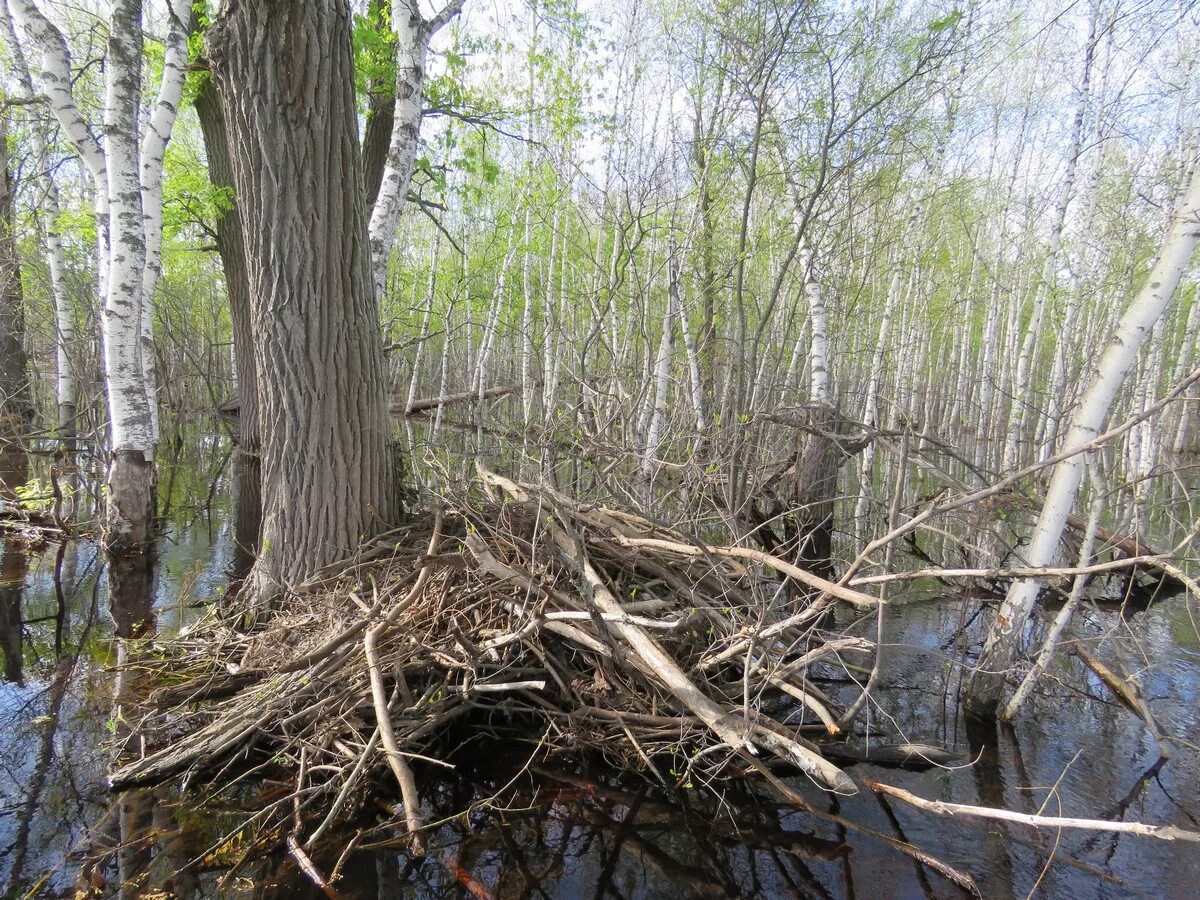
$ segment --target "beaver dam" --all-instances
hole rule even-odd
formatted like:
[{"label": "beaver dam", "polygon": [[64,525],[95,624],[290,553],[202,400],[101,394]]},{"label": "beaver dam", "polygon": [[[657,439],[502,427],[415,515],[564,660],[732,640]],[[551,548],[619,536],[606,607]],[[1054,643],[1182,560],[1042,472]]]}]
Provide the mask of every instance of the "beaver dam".
[{"label": "beaver dam", "polygon": [[[1001,896],[1039,890],[1066,896],[1172,892],[1200,874],[1194,703],[1200,648],[1191,615],[1193,581],[1129,575],[1134,555],[1094,563],[1089,599],[1038,678],[1014,729],[960,717],[955,699],[981,639],[980,612],[996,601],[985,589],[1021,571],[982,573],[975,594],[947,588],[927,570],[825,579],[762,550],[710,544],[630,512],[502,477],[482,467],[468,493],[429,498],[428,511],[365,544],[354,561],[322,573],[267,612],[214,603],[155,634],[148,582],[110,575],[118,654],[91,664],[81,654],[47,671],[47,690],[9,706],[16,733],[67,741],[105,670],[116,666],[105,736],[116,758],[79,761],[80,747],[46,748],[33,784],[15,769],[6,787],[27,849],[9,867],[9,896],[91,894],[397,896],[581,896],[851,896],[871,889],[875,871],[891,873],[898,894]],[[68,830],[39,825],[72,790]],[[1152,617],[1153,627],[1134,641],[1127,616]],[[1171,598],[1133,614],[1140,590]],[[1058,601],[1034,630],[1040,643],[1065,600]],[[70,607],[57,554],[53,596]],[[93,575],[88,629],[94,629],[99,580]],[[1066,577],[1056,569],[1043,574],[1053,588]],[[1094,603],[1116,588],[1118,604]]]}]

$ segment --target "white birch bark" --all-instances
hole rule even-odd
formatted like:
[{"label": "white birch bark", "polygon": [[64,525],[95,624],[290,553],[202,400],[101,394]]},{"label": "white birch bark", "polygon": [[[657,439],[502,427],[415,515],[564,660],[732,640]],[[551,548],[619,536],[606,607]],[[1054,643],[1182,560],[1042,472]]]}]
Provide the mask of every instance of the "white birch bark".
[{"label": "white birch bark", "polygon": [[55,318],[56,398],[58,412],[57,421],[60,435],[68,436],[74,433],[75,427],[77,390],[72,359],[75,337],[74,321],[70,304],[64,287],[65,257],[62,239],[56,224],[59,210],[55,188],[48,191],[47,222],[44,230],[52,300]]},{"label": "white birch bark", "polygon": [[[51,300],[55,321],[56,388],[57,422],[61,437],[69,437],[73,430],[76,407],[76,390],[71,354],[74,338],[74,323],[64,284],[66,260],[58,223],[61,210],[58,188],[53,176],[48,174],[46,178],[44,209],[38,213],[44,238]],[[0,0],[0,27],[11,54],[13,72],[19,86],[21,99],[32,103],[36,95],[28,63],[17,35],[7,0]],[[39,160],[49,160],[47,141],[40,127],[32,127],[31,131],[34,153]]]},{"label": "white birch bark", "polygon": [[64,36],[42,13],[32,0],[7,0],[16,21],[40,53],[42,67],[37,79],[52,111],[67,137],[94,179],[104,178],[105,160],[100,144],[83,119],[76,105],[72,91],[70,56]]},{"label": "white birch bark", "polygon": [[[863,423],[872,429],[876,424],[878,417],[878,393],[893,313],[900,291],[901,276],[898,267],[892,277],[886,297],[875,348],[873,353],[867,393],[862,410]],[[871,477],[873,470],[875,454],[875,443],[872,439],[863,449],[859,469],[859,493],[854,514],[856,544],[862,545],[865,536],[866,518],[869,507],[871,491]]]},{"label": "white birch bark", "polygon": [[500,270],[499,277],[491,298],[483,337],[481,339],[472,388],[477,394],[481,406],[483,401],[483,393],[486,389],[487,372],[498,326],[499,317],[506,291],[507,274],[516,251],[516,248],[510,233],[509,245]]},{"label": "white birch bark", "polygon": [[1072,272],[1068,287],[1068,304],[1057,336],[1048,393],[1048,406],[1038,438],[1040,445],[1039,460],[1043,461],[1053,456],[1065,405],[1063,396],[1067,388],[1067,375],[1068,355],[1075,353],[1074,328],[1078,303],[1078,277]]},{"label": "white birch bark", "polygon": [[981,470],[988,468],[991,430],[990,426],[995,420],[994,410],[996,376],[995,369],[995,358],[999,337],[1000,314],[998,303],[998,293],[994,288],[991,294],[991,301],[987,305],[982,343],[979,374],[980,382],[980,398],[977,427],[975,434],[975,467]]},{"label": "white birch bark", "polygon": [[141,87],[141,0],[114,0],[108,43],[104,120],[109,216],[110,263],[103,312],[105,341],[104,356],[109,398],[110,427],[113,453],[128,450],[142,454],[148,462],[154,455],[153,419],[144,379],[142,332],[142,289],[146,252],[137,136]]},{"label": "white birch bark", "polygon": [[972,241],[969,247],[972,263],[964,298],[964,321],[968,325],[957,334],[957,340],[959,345],[957,357],[957,380],[953,396],[950,400],[949,420],[955,429],[965,428],[968,415],[967,411],[973,398],[974,380],[975,373],[970,371],[970,359],[971,341],[975,318],[976,296],[975,286],[977,281],[980,256],[976,242]]},{"label": "white birch bark", "polygon": [[802,269],[805,273],[805,288],[811,325],[810,362],[810,402],[827,405],[830,399],[829,388],[828,357],[827,309],[815,268],[815,253],[805,248]]},{"label": "white birch bark", "polygon": [[465,351],[464,355],[465,365],[465,372],[472,373],[469,386],[474,391],[475,354],[473,336],[472,294],[468,254],[464,252],[460,255],[465,313],[464,317]]},{"label": "white birch bark", "polygon": [[428,336],[435,296],[437,268],[441,238],[440,230],[436,235],[430,259],[430,270],[427,284],[422,322],[418,336],[405,406],[406,413],[411,411],[416,398],[424,349]]},{"label": "white birch bark", "polygon": [[524,244],[522,278],[522,288],[523,298],[521,328],[521,349],[520,353],[523,423],[527,430],[530,425],[534,399],[534,390],[532,374],[533,340],[533,297],[532,274],[533,255],[531,247],[532,241],[532,220],[531,211],[527,202],[524,219]]},{"label": "white birch bark", "polygon": [[799,390],[799,381],[800,361],[803,355],[803,350],[807,345],[812,321],[806,316],[802,322],[798,331],[797,337],[793,345],[784,382],[786,390]]},{"label": "white birch bark", "polygon": [[[1184,335],[1173,376],[1173,383],[1178,383],[1195,364],[1198,333],[1200,329],[1200,291],[1193,297],[1186,322]],[[1172,442],[1172,451],[1176,454],[1182,453],[1186,448],[1195,413],[1193,408],[1198,400],[1193,386],[1184,396],[1178,424]]]},{"label": "white birch bark", "polygon": [[571,217],[568,215],[565,221],[560,250],[558,301],[553,341],[547,336],[548,355],[544,387],[543,415],[548,418],[553,414],[556,402],[561,369],[561,350],[568,326],[567,313],[570,308],[568,290],[569,255],[571,224]]},{"label": "white birch bark", "polygon": [[[454,314],[455,298],[452,297],[448,306],[445,317],[439,379],[436,396],[443,397],[447,395],[452,328]],[[437,407],[431,434],[431,440],[435,445],[442,426],[443,416],[446,405],[440,403]]]},{"label": "white birch bark", "polygon": [[[1070,622],[1082,596],[1089,579],[1085,574],[1075,575],[1069,597],[1055,618],[1032,667],[1004,708],[1001,719],[1010,723],[1016,716],[1041,673],[1047,669],[1057,648],[1061,636]],[[1095,491],[1079,555],[1078,566],[1082,568],[1090,566],[1096,533],[1104,503],[1104,495],[1095,476],[1093,465],[1088,465]]]},{"label": "white birch bark", "polygon": [[551,416],[551,384],[559,323],[559,317],[555,310],[555,296],[554,287],[557,268],[557,256],[559,247],[560,209],[556,203],[552,219],[550,233],[550,252],[546,267],[543,293],[544,297],[541,400],[543,421],[548,422]]},{"label": "white birch bark", "polygon": [[[1064,453],[1084,446],[1100,433],[1115,396],[1140,349],[1163,312],[1179,282],[1200,236],[1200,176],[1193,175],[1190,187],[1146,283],[1127,308],[1096,365],[1091,382],[1073,418],[1064,442]],[[980,712],[993,713],[1003,688],[1005,676],[1015,657],[1020,637],[1038,596],[1041,584],[1032,578],[1013,582],[996,616],[967,693],[968,706]],[[1084,454],[1078,453],[1056,464],[1026,557],[1026,565],[1037,567],[1049,565],[1054,559],[1065,523],[1074,505],[1085,466]]]},{"label": "white birch bark", "polygon": [[97,240],[97,295],[102,306],[107,295],[110,245],[108,233],[109,211],[107,164],[103,148],[84,120],[76,104],[72,89],[71,58],[64,36],[42,13],[33,0],[5,0],[16,22],[35,47],[40,58],[40,70],[35,79],[61,128],[90,175],[93,183]]},{"label": "white birch bark", "polygon": [[377,300],[383,296],[389,262],[409,186],[418,148],[423,105],[423,94],[429,45],[434,34],[462,10],[463,0],[451,0],[429,21],[421,15],[419,0],[392,0],[392,27],[397,43],[394,122],[381,183],[369,224],[368,232],[372,258],[372,270]]},{"label": "white birch bark", "polygon": [[[51,109],[94,182],[97,229],[97,285],[101,308],[103,354],[109,413],[110,458],[107,521],[109,546],[141,543],[147,536],[152,504],[153,464],[158,434],[154,390],[147,378],[154,376],[150,308],[152,298],[144,292],[148,261],[147,228],[154,229],[154,255],[161,245],[161,194],[162,160],[178,106],[186,62],[186,34],[191,5],[183,0],[173,0],[163,80],[146,136],[149,157],[142,159],[139,128],[142,82],[142,0],[114,0],[109,18],[103,111],[103,145],[89,129],[76,104],[72,89],[71,59],[64,36],[40,11],[33,0],[9,0],[9,9],[41,55],[40,83]],[[143,188],[149,188],[149,206],[143,203]]]},{"label": "white birch bark", "polygon": [[688,365],[689,387],[695,421],[695,426],[698,433],[703,433],[707,426],[706,421],[703,385],[698,351],[689,325],[687,309],[680,308],[679,317],[683,342]]},{"label": "white birch bark", "polygon": [[153,297],[162,272],[163,186],[165,156],[181,101],[188,64],[187,39],[191,13],[191,0],[170,0],[167,9],[168,22],[164,50],[163,71],[157,99],[145,128],[141,143],[140,178],[145,251],[142,280],[139,326],[143,385],[148,397],[153,442],[157,443],[160,431],[157,397],[157,368],[155,360],[153,329]]},{"label": "white birch bark", "polygon": [[674,350],[675,318],[679,304],[678,291],[678,273],[673,259],[669,262],[668,289],[668,301],[663,320],[662,332],[655,365],[652,411],[647,429],[646,449],[643,459],[643,475],[649,487],[655,471],[654,462],[657,455],[665,419],[670,380],[670,374]]}]

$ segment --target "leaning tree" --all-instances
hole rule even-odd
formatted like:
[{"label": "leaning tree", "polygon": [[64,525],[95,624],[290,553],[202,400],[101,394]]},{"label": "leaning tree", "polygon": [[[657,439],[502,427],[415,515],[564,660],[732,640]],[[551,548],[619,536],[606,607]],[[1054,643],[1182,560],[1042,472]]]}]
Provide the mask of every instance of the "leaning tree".
[{"label": "leaning tree", "polygon": [[[1139,352],[1176,290],[1200,238],[1200,173],[1193,165],[1190,186],[1181,201],[1163,245],[1142,288],[1128,306],[1095,363],[1090,382],[1073,417],[1056,465],[1024,560],[1031,568],[1053,565],[1067,520],[1074,507],[1086,465],[1086,454],[1095,449],[1115,397]],[[1041,582],[1031,577],[1012,582],[991,626],[985,644],[966,691],[967,708],[979,716],[992,716],[997,709],[1010,667],[1016,659],[1020,641],[1041,591]]]}]

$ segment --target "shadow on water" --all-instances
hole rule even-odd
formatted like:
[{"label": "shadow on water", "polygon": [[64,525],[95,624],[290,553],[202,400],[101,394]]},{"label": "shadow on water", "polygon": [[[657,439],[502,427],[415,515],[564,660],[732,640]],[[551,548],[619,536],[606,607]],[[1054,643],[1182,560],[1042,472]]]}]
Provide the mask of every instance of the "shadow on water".
[{"label": "shadow on water", "polygon": [[[245,812],[162,790],[111,795],[103,784],[108,762],[135,737],[143,690],[136,663],[145,636],[176,632],[193,615],[192,605],[218,600],[230,574],[248,565],[252,523],[230,508],[230,499],[254,489],[236,455],[215,441],[163,478],[168,525],[153,554],[108,568],[93,543],[44,544],[9,537],[0,558],[0,643],[5,665],[0,691],[0,889],[4,897],[144,896],[345,897],[958,897],[961,889],[872,836],[774,801],[743,782],[715,795],[698,787],[673,789],[561,763],[528,765],[532,744],[485,745],[467,735],[455,758],[457,769],[425,772],[426,820],[437,822],[425,858],[409,858],[402,835],[381,824],[392,817],[385,785],[363,811],[359,830],[332,836],[311,854],[320,871],[339,874],[335,887],[322,895],[285,850],[258,854],[252,842],[238,837],[211,853]],[[888,616],[882,693],[870,713],[870,733],[946,747],[972,763],[918,772],[858,763],[850,771],[935,799],[1037,812],[1200,826],[1200,764],[1190,748],[1160,762],[1154,740],[1072,656],[1060,659],[1013,729],[967,722],[955,704],[965,656],[981,639],[983,622],[962,597],[929,598],[916,587]],[[1194,847],[1114,834],[1036,832],[1023,825],[938,817],[868,793],[833,801],[798,779],[787,780],[816,806],[886,837],[910,842],[973,876],[986,897],[1075,897],[1191,896],[1200,882],[1200,855]],[[1164,728],[1187,742],[1200,738],[1200,643],[1184,599],[1175,597],[1138,614],[1136,632],[1118,612],[1087,609],[1075,630],[1140,672],[1145,693]],[[289,793],[268,777],[246,788],[239,802],[252,811]],[[855,690],[845,671],[813,672],[834,697]],[[1,475],[10,486],[29,477],[21,460],[5,459]]]}]

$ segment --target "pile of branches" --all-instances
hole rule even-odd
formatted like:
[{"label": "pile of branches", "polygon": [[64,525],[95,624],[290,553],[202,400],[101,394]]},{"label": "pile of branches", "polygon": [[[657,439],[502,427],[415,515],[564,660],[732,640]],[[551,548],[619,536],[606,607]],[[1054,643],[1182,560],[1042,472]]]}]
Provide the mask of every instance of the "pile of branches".
[{"label": "pile of branches", "polygon": [[110,776],[117,790],[156,784],[181,776],[210,783],[242,778],[257,765],[294,779],[291,813],[303,831],[288,840],[300,849],[349,818],[367,785],[394,778],[402,800],[396,815],[417,842],[423,825],[415,766],[444,765],[445,735],[455,722],[537,735],[544,750],[599,750],[615,763],[659,778],[709,783],[750,766],[769,775],[769,762],[805,773],[823,789],[849,795],[857,786],[822,753],[817,739],[842,732],[855,709],[842,710],[808,678],[810,666],[840,665],[842,656],[873,652],[871,641],[821,631],[835,603],[874,607],[881,601],[750,548],[708,546],[629,512],[577,501],[549,488],[516,483],[480,468],[487,502],[451,502],[366,546],[356,560],[303,586],[257,631],[241,629],[229,612],[213,613],[180,637],[148,643],[136,662],[137,681],[151,686],[131,727],[139,750]]}]

